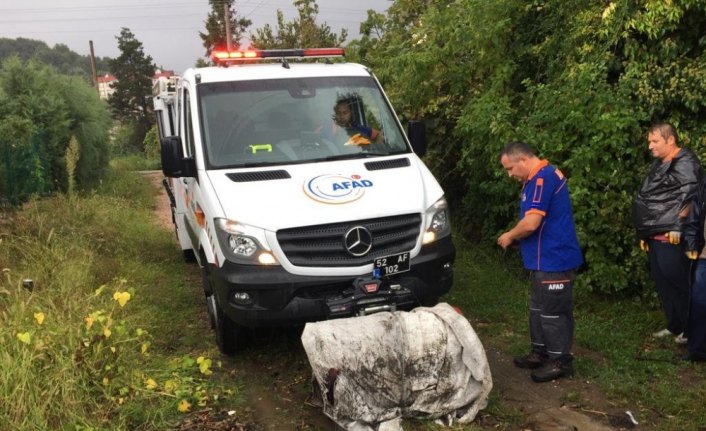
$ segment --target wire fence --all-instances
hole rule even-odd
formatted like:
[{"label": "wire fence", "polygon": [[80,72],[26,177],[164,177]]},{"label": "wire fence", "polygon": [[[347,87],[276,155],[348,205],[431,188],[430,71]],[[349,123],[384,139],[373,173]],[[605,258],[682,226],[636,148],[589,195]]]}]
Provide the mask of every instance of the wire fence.
[{"label": "wire fence", "polygon": [[56,177],[58,173],[52,174],[52,168],[47,152],[42,149],[47,147],[46,137],[41,132],[33,135],[27,141],[13,140],[0,137],[0,153],[2,161],[0,163],[0,208],[14,207],[20,205],[28,200],[33,196],[45,196],[54,191],[59,182]]}]

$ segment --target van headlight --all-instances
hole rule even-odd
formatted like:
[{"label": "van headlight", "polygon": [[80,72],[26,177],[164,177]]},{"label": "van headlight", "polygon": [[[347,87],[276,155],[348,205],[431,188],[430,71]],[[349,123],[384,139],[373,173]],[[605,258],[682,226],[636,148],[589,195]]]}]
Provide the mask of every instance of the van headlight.
[{"label": "van headlight", "polygon": [[443,197],[426,210],[427,220],[430,220],[429,224],[425,230],[422,243],[424,244],[428,244],[448,235],[451,233],[451,229],[448,211],[448,206],[446,201]]},{"label": "van headlight", "polygon": [[274,265],[278,263],[271,251],[265,249],[255,237],[247,232],[248,228],[234,221],[221,218],[215,219],[216,230],[219,244],[227,259],[236,263],[247,264]]}]

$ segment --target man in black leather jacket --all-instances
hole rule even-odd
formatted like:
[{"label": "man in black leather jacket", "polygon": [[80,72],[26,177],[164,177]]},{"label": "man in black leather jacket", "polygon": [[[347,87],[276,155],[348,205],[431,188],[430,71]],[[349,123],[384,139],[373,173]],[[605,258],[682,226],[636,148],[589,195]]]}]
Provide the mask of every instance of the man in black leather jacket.
[{"label": "man in black leather jacket", "polygon": [[667,123],[660,123],[650,128],[648,135],[649,148],[655,159],[637,193],[633,206],[633,220],[640,242],[641,248],[648,252],[651,275],[655,283],[663,308],[667,323],[667,328],[654,334],[656,336],[663,336],[671,333],[677,336],[677,342],[685,342],[683,335],[687,325],[690,283],[690,261],[686,256],[681,237],[701,175],[700,163],[692,151],[678,146],[678,136],[674,127]]},{"label": "man in black leather jacket", "polygon": [[689,258],[696,261],[693,276],[688,324],[686,334],[688,338],[688,353],[683,359],[693,361],[706,362],[706,247],[705,249],[706,239],[704,228],[706,217],[706,178],[702,178],[698,188],[696,197],[684,228],[684,238],[686,253]]}]

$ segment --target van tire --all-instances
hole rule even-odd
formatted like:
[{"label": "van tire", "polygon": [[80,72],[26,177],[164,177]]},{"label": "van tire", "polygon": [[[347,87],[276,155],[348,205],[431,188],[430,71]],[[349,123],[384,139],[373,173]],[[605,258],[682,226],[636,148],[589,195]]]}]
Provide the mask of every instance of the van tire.
[{"label": "van tire", "polygon": [[209,271],[210,267],[205,255],[201,249],[199,255],[202,264],[201,271],[202,285],[206,300],[210,327],[215,331],[217,345],[220,351],[226,355],[231,356],[244,349],[247,343],[248,332],[246,328],[234,322],[224,313],[219,301],[218,295],[215,294],[211,281],[211,277]]},{"label": "van tire", "polygon": [[241,351],[246,347],[248,334],[246,328],[232,321],[223,311],[215,294],[207,299],[212,300],[214,310],[216,341],[219,350],[225,355],[232,356]]}]

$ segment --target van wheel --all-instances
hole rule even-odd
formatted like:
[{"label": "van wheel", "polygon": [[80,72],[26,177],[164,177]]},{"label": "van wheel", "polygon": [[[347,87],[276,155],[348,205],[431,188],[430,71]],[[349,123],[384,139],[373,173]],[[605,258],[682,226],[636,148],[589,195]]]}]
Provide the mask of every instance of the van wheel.
[{"label": "van wheel", "polygon": [[201,278],[203,291],[206,298],[207,307],[210,327],[214,330],[216,329],[217,315],[216,308],[217,310],[216,298],[214,294],[210,279],[209,266],[203,253],[200,253],[201,260],[203,263],[201,270]]},{"label": "van wheel", "polygon": [[211,296],[207,296],[206,300],[209,320],[209,323],[212,330],[215,330],[216,328],[217,317],[215,297],[214,295],[209,295]]},{"label": "van wheel", "polygon": [[215,294],[213,294],[207,298],[209,305],[213,310],[213,320],[212,324],[214,327],[216,335],[216,342],[219,349],[225,355],[231,356],[238,352],[242,351],[246,347],[248,334],[246,328],[234,322],[222,311]]},{"label": "van wheel", "polygon": [[222,353],[229,356],[241,351],[246,347],[248,332],[246,328],[234,322],[223,312],[213,288],[209,271],[210,267],[202,251],[200,256],[203,265],[201,269],[202,285],[206,299],[210,327],[215,330],[217,346]]}]

